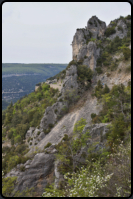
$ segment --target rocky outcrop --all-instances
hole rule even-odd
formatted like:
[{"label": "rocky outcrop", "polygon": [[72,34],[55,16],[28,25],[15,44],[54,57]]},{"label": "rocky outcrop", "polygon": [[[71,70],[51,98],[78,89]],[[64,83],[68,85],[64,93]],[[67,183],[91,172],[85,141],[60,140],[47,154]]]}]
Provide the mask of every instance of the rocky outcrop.
[{"label": "rocky outcrop", "polygon": [[104,34],[106,27],[106,23],[98,19],[98,17],[94,16],[93,16],[88,20],[87,25],[87,29],[92,33],[92,37],[94,38],[98,38],[104,36]]},{"label": "rocky outcrop", "polygon": [[[124,20],[120,19],[118,20],[114,20],[113,22],[116,23],[115,29],[116,33],[113,34],[108,37],[108,38],[112,40],[117,36],[121,39],[123,39],[126,35],[127,37],[127,33],[128,29],[127,31],[127,26]],[[112,21],[108,26],[107,28],[113,27],[114,25],[112,23]]]},{"label": "rocky outcrop", "polygon": [[66,71],[66,75],[64,79],[63,80],[63,86],[61,90],[61,93],[64,94],[66,90],[70,90],[74,89],[77,90],[78,89],[77,76],[77,67],[75,65],[71,65],[70,68],[69,67]]},{"label": "rocky outcrop", "polygon": [[44,83],[50,84],[57,83],[57,79],[52,79],[54,80],[48,80]]},{"label": "rocky outcrop", "polygon": [[[15,186],[15,190],[13,191],[17,192],[17,191],[21,192],[27,189],[28,188],[35,188],[33,191],[37,193],[35,194],[41,196],[47,184],[53,182],[54,172],[53,174],[54,168],[54,160],[55,158],[53,154],[50,154],[38,153],[34,156],[33,160],[28,160],[25,164],[18,165],[17,168],[12,169],[5,177],[8,177],[17,176],[17,182]],[[25,171],[20,171],[20,166],[24,165]]]},{"label": "rocky outcrop", "polygon": [[63,113],[63,107],[67,107],[67,105],[68,107],[67,102],[59,102],[59,101],[55,103],[50,107],[47,107],[43,117],[41,120],[40,124],[40,128],[43,129],[51,128],[51,126],[55,124],[59,119],[60,117]]},{"label": "rocky outcrop", "polygon": [[100,20],[95,16],[94,16],[87,22],[87,26],[86,29],[77,29],[77,30],[73,38],[72,45],[73,55],[73,59],[79,61],[79,60],[83,60],[83,64],[86,65],[93,70],[96,68],[96,61],[99,56],[100,52],[100,48],[98,49],[97,50],[95,42],[89,40],[92,38],[96,39],[97,38],[103,37],[106,28],[106,24]]}]

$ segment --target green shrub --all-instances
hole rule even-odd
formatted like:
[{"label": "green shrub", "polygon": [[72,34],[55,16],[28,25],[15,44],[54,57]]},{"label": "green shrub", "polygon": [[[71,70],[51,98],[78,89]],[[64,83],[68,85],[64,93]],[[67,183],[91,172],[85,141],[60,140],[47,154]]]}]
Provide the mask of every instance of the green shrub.
[{"label": "green shrub", "polygon": [[45,149],[51,146],[52,145],[49,141],[47,144],[47,145],[44,146],[44,150]]},{"label": "green shrub", "polygon": [[53,111],[56,113],[59,111],[56,109]]},{"label": "green shrub", "polygon": [[96,114],[94,113],[92,113],[91,116],[92,119],[96,117]]},{"label": "green shrub", "polygon": [[77,63],[78,65],[82,64],[84,60],[82,59],[80,59]]},{"label": "green shrub", "polygon": [[102,74],[103,71],[102,71],[101,67],[96,67],[95,70],[96,70],[98,74]]},{"label": "green shrub", "polygon": [[40,135],[41,132],[39,131],[38,130],[37,135]]},{"label": "green shrub", "polygon": [[32,142],[30,142],[30,145],[32,145]]},{"label": "green shrub", "polygon": [[123,32],[123,28],[120,26],[118,26],[118,31],[119,31]]},{"label": "green shrub", "polygon": [[89,23],[90,25],[94,25],[93,24],[90,20]]},{"label": "green shrub", "polygon": [[107,77],[108,77],[112,74],[109,73],[107,73]]},{"label": "green shrub", "polygon": [[123,50],[123,54],[126,61],[127,60],[130,58],[131,54],[131,50],[128,48],[124,48]]},{"label": "green shrub", "polygon": [[44,133],[47,134],[51,131],[51,128],[48,128],[44,130]]},{"label": "green shrub", "polygon": [[25,171],[25,166],[23,165],[20,166],[20,171],[23,171],[21,172]]},{"label": "green shrub", "polygon": [[40,82],[36,84],[36,86],[40,86],[42,84]]},{"label": "green shrub", "polygon": [[67,141],[68,141],[69,138],[67,134],[64,134],[64,136],[62,140]]},{"label": "green shrub", "polygon": [[113,34],[116,33],[115,27],[111,27],[107,28],[105,32],[105,36],[108,37]]},{"label": "green shrub", "polygon": [[72,62],[71,60],[66,68],[67,71],[68,67],[69,69],[71,65],[77,65],[77,62],[74,60],[72,60]]},{"label": "green shrub", "polygon": [[47,126],[49,126],[49,128],[53,128],[54,126],[55,125],[51,123]]},{"label": "green shrub", "polygon": [[119,69],[118,72],[119,74],[121,71],[121,69]]},{"label": "green shrub", "polygon": [[105,87],[103,89],[103,94],[107,93],[111,92],[110,91],[109,87],[105,84]]},{"label": "green shrub", "polygon": [[131,15],[129,15],[125,17],[125,19],[130,20],[131,20]]},{"label": "green shrub", "polygon": [[85,65],[78,65],[77,69],[78,79],[78,80],[83,82],[86,81],[91,81],[91,79],[93,74],[92,70]]}]

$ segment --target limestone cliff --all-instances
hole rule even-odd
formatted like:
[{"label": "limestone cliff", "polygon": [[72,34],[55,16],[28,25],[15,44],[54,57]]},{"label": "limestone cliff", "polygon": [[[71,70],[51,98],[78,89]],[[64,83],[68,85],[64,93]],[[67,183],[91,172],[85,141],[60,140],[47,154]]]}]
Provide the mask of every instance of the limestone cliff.
[{"label": "limestone cliff", "polygon": [[[102,74],[98,75],[94,72],[93,78],[93,82],[90,88],[87,90],[81,86],[80,82],[78,81],[77,64],[79,62],[86,66],[94,71],[97,66],[97,60],[100,56],[101,48],[97,45],[96,41],[100,39],[103,40],[107,38],[111,40],[117,36],[121,38],[127,36],[127,26],[122,19],[114,20],[116,32],[107,37],[105,36],[108,28],[113,27],[111,22],[107,28],[106,24],[95,16],[87,21],[87,27],[84,29],[77,29],[72,41],[73,59],[75,62],[66,68],[64,79],[60,80],[61,87],[59,96],[57,97],[57,101],[51,106],[47,107],[38,127],[30,127],[26,134],[26,142],[29,146],[29,152],[25,155],[31,158],[24,164],[18,165],[7,174],[6,177],[11,176],[17,176],[18,178],[15,187],[15,191],[23,191],[26,187],[30,188],[35,186],[36,196],[41,196],[48,183],[55,182],[56,187],[58,187],[59,180],[63,178],[60,174],[57,168],[58,166],[58,161],[55,162],[55,154],[58,152],[55,146],[61,141],[65,134],[69,136],[72,134],[75,123],[82,118],[86,119],[87,124],[84,128],[83,132],[90,131],[91,138],[87,142],[87,146],[81,150],[77,158],[82,162],[85,160],[81,156],[82,152],[88,149],[93,140],[97,141],[98,143],[94,150],[98,150],[105,147],[106,139],[106,133],[108,132],[107,123],[92,124],[91,114],[93,113],[98,114],[102,108],[102,103],[98,102],[97,98],[92,96],[92,93],[97,84],[98,80],[100,80],[110,88],[112,88],[114,84],[118,84],[122,83],[127,86],[128,83],[131,79],[131,74],[125,74],[125,68],[131,64],[127,62],[126,63],[122,60],[123,54],[113,56],[113,59],[119,60],[118,68],[116,70],[109,73],[107,68],[105,68]],[[52,81],[47,81],[48,84],[55,82],[58,83],[57,79]],[[28,143],[28,139],[33,139],[32,144]],[[48,148],[44,148],[48,143],[52,143]],[[24,171],[19,170],[22,165],[24,167]],[[122,26],[123,31],[119,30]],[[77,102],[77,97],[79,97]]]}]

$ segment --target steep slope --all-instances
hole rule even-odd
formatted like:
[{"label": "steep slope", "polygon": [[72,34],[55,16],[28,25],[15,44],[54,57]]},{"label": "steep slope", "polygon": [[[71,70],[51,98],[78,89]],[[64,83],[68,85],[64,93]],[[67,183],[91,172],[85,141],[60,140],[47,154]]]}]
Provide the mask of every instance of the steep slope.
[{"label": "steep slope", "polygon": [[[105,147],[106,137],[101,137],[108,132],[108,128],[105,127],[111,122],[105,123],[93,124],[92,119],[92,114],[98,115],[103,107],[103,102],[101,101],[93,94],[97,85],[100,80],[104,87],[105,83],[110,89],[115,85],[123,84],[127,86],[131,79],[130,66],[130,53],[127,59],[126,54],[122,47],[124,45],[126,50],[131,48],[130,39],[130,27],[129,25],[130,21],[125,18],[114,20],[107,28],[105,22],[100,21],[95,15],[87,23],[87,28],[77,30],[72,42],[73,54],[73,59],[66,68],[57,78],[57,85],[60,85],[60,92],[55,103],[47,107],[41,119],[40,124],[36,127],[30,127],[25,136],[26,142],[28,144],[29,150],[25,155],[31,159],[24,163],[19,164],[9,172],[7,173],[5,177],[16,176],[18,177],[15,187],[15,192],[19,191],[22,192],[26,187],[31,188],[35,186],[36,196],[40,196],[47,184],[54,181],[53,177],[56,177],[55,183],[57,188],[60,181],[63,177],[58,171],[58,164],[55,160],[55,156],[58,152],[57,145],[60,144],[66,133],[71,138],[75,124],[83,117],[86,121],[86,125],[83,131],[84,133],[89,129],[91,135],[91,139],[87,141],[88,145],[94,142],[94,140],[98,142],[96,146],[95,150],[99,150],[100,146]],[[86,160],[80,156],[84,149],[81,149],[77,157],[82,163]],[[98,72],[97,68],[101,68],[101,72]],[[47,82],[51,87],[55,85]],[[32,140],[31,145],[28,140]],[[119,29],[122,27],[123,31]]]}]

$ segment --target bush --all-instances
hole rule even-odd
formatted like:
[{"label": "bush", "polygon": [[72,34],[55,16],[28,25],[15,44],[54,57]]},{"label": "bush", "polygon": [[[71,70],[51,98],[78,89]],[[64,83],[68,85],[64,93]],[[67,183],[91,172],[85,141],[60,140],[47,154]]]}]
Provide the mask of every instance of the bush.
[{"label": "bush", "polygon": [[107,28],[105,32],[105,36],[108,37],[113,34],[116,33],[115,27],[111,27]]},{"label": "bush", "polygon": [[64,134],[64,136],[62,140],[67,141],[68,141],[69,138],[67,134]]},{"label": "bush", "polygon": [[129,15],[125,17],[125,19],[130,20],[131,20],[131,15]]},{"label": "bush", "polygon": [[38,130],[37,135],[40,135],[41,132],[39,131]]},{"label": "bush", "polygon": [[48,128],[44,130],[44,133],[47,134],[51,131],[51,128]]},{"label": "bush", "polygon": [[44,146],[44,150],[45,149],[51,146],[52,145],[49,141],[47,144],[47,145]]},{"label": "bush", "polygon": [[118,31],[119,31],[123,32],[123,28],[120,26],[118,26]]},{"label": "bush", "polygon": [[92,113],[91,116],[92,119],[96,117],[96,114],[94,113]]},{"label": "bush", "polygon": [[124,48],[123,50],[123,54],[126,61],[127,60],[130,58],[131,54],[131,50],[128,48]]},{"label": "bush", "polygon": [[87,81],[91,81],[93,74],[92,70],[85,65],[78,65],[77,69],[78,79],[78,80],[82,82]]},{"label": "bush", "polygon": [[107,73],[107,77],[108,77],[112,74],[109,73]]},{"label": "bush", "polygon": [[55,125],[51,123],[47,126],[49,126],[49,128],[53,128],[54,126]]},{"label": "bush", "polygon": [[21,172],[25,171],[25,166],[23,165],[20,166],[20,171],[23,171]]},{"label": "bush", "polygon": [[72,62],[71,60],[66,68],[67,71],[68,67],[69,69],[71,65],[77,65],[77,62],[74,60],[72,60]]},{"label": "bush", "polygon": [[56,109],[53,111],[56,113],[59,111]]},{"label": "bush", "polygon": [[42,84],[40,82],[36,84],[36,86],[40,86]]},{"label": "bush", "polygon": [[98,74],[102,74],[103,71],[102,71],[101,67],[96,67],[95,70],[96,70]]}]

